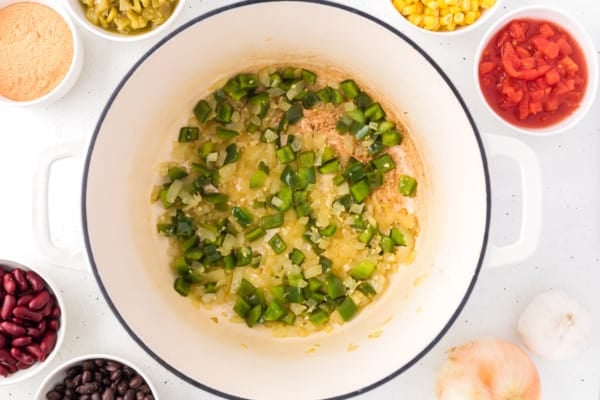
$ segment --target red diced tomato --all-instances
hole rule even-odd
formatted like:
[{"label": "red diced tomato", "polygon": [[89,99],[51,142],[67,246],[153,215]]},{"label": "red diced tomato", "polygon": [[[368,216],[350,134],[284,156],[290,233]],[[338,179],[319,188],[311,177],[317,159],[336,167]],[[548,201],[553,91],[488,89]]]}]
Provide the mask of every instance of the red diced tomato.
[{"label": "red diced tomato", "polygon": [[560,81],[560,76],[556,68],[553,68],[545,74],[545,80],[548,84],[549,85],[554,85]]},{"label": "red diced tomato", "polygon": [[540,34],[548,38],[553,36],[555,33],[551,26],[550,25],[546,23],[542,23],[544,24],[541,24],[539,30]]},{"label": "red diced tomato", "polygon": [[570,75],[574,74],[579,70],[578,66],[570,56],[566,56],[558,62],[560,63],[560,64],[563,68],[565,72]]},{"label": "red diced tomato", "polygon": [[544,110],[540,102],[530,102],[529,105],[529,113],[532,114],[536,114]]},{"label": "red diced tomato", "polygon": [[525,96],[519,104],[518,111],[519,109],[519,119],[523,120],[524,119],[529,115],[529,102],[527,98]]},{"label": "red diced tomato", "polygon": [[517,46],[515,49],[518,56],[522,58],[531,56],[530,52],[525,48],[522,46]]},{"label": "red diced tomato", "polygon": [[495,69],[497,63],[488,61],[486,62],[484,62],[480,63],[479,68],[479,73],[482,75],[486,74],[490,72]]},{"label": "red diced tomato", "polygon": [[557,58],[560,50],[559,46],[556,43],[549,41],[546,46],[542,49],[543,52],[548,58],[553,59]]},{"label": "red diced tomato", "polygon": [[560,50],[560,54],[564,56],[568,56],[572,54],[572,47],[563,36],[556,43]]},{"label": "red diced tomato", "polygon": [[521,22],[515,21],[517,22],[512,22],[509,26],[508,31],[511,37],[515,40],[519,42],[522,42],[526,40],[525,34],[527,30],[527,23],[523,22]]},{"label": "red diced tomato", "polygon": [[540,89],[530,92],[530,100],[533,101],[538,102],[544,98],[545,97],[545,93],[543,89]]},{"label": "red diced tomato", "polygon": [[547,99],[544,103],[544,110],[550,112],[556,111],[559,107],[560,102],[556,96],[552,96]]}]

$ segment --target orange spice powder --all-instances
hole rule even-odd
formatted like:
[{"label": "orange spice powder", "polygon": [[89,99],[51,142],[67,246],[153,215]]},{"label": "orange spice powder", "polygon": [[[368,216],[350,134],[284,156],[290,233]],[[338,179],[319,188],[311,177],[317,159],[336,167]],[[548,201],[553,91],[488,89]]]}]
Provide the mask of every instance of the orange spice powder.
[{"label": "orange spice powder", "polygon": [[27,2],[10,5],[0,10],[0,95],[9,99],[17,101],[24,101],[33,100],[50,92],[61,82],[69,69],[73,58],[74,47],[72,34],[69,27],[65,21],[57,12],[42,4]]}]

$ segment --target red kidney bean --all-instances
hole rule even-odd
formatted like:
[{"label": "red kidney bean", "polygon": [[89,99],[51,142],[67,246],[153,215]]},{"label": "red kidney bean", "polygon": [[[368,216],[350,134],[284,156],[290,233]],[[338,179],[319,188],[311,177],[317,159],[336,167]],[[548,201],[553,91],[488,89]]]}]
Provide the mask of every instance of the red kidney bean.
[{"label": "red kidney bean", "polygon": [[14,316],[10,318],[9,321],[19,326],[21,326],[25,328],[28,324],[28,321],[25,320]]},{"label": "red kidney bean", "polygon": [[61,315],[61,309],[57,306],[55,306],[52,311],[51,316],[52,318],[59,319]]},{"label": "red kidney bean", "polygon": [[27,291],[30,287],[30,286],[26,278],[25,272],[21,269],[17,268],[12,270],[12,274],[14,278],[18,285],[20,291],[22,292]]},{"label": "red kidney bean", "polygon": [[56,333],[52,331],[47,331],[49,332],[46,332],[42,339],[40,343],[40,349],[47,355],[52,351],[56,343],[57,337]]},{"label": "red kidney bean", "polygon": [[21,336],[23,337],[19,337],[12,340],[11,345],[14,347],[24,347],[30,345],[32,342],[32,337],[28,336]]},{"label": "red kidney bean", "polygon": [[0,349],[0,364],[8,365],[12,365],[16,364],[17,360],[12,356],[8,350],[4,349]]},{"label": "red kidney bean", "polygon": [[24,370],[29,368],[35,363],[35,359],[31,364],[29,364],[22,362],[21,361],[17,362],[16,367],[18,370]]},{"label": "red kidney bean", "polygon": [[47,305],[50,300],[50,293],[46,290],[39,292],[36,296],[32,298],[28,305],[29,309],[37,311],[43,308]]},{"label": "red kidney bean", "polygon": [[56,332],[60,327],[60,321],[57,319],[53,319],[48,322],[48,329]]},{"label": "red kidney bean", "polygon": [[7,294],[11,294],[13,295],[16,293],[17,289],[17,284],[12,274],[8,273],[3,276],[3,287]]},{"label": "red kidney bean", "polygon": [[21,319],[39,322],[44,318],[44,316],[42,312],[38,312],[32,311],[26,307],[22,306],[24,307],[16,307],[13,311],[14,316]]},{"label": "red kidney bean", "polygon": [[33,343],[25,347],[25,351],[36,358],[39,361],[44,361],[46,358],[46,354],[43,352],[38,344]]},{"label": "red kidney bean", "polygon": [[4,320],[8,319],[12,313],[17,303],[15,296],[11,294],[7,294],[4,299],[2,306],[0,310],[0,317]]},{"label": "red kidney bean", "polygon": [[9,373],[8,369],[4,366],[1,363],[0,365],[0,376],[7,377],[8,377]]},{"label": "red kidney bean", "polygon": [[28,306],[29,302],[36,296],[33,294],[29,294],[27,295],[21,295],[18,300],[17,302],[17,306]]},{"label": "red kidney bean", "polygon": [[36,272],[32,271],[27,271],[25,275],[27,280],[31,286],[34,291],[40,291],[45,289],[45,284],[43,280]]},{"label": "red kidney bean", "polygon": [[6,343],[6,340],[4,336],[0,334],[0,349],[4,348]]},{"label": "red kidney bean", "polygon": [[50,301],[39,311],[38,312],[42,314],[43,317],[49,317],[52,313],[54,305],[52,301]]},{"label": "red kidney bean", "polygon": [[22,336],[26,333],[26,329],[23,327],[11,322],[7,321],[2,321],[4,322],[0,322],[0,331],[1,331],[9,335],[16,337]]},{"label": "red kidney bean", "polygon": [[3,276],[7,273],[6,272],[2,267],[0,264],[0,279],[4,277]]},{"label": "red kidney bean", "polygon": [[11,348],[10,353],[16,360],[28,365],[35,363],[36,359],[32,356],[23,352],[19,349],[15,347]]}]

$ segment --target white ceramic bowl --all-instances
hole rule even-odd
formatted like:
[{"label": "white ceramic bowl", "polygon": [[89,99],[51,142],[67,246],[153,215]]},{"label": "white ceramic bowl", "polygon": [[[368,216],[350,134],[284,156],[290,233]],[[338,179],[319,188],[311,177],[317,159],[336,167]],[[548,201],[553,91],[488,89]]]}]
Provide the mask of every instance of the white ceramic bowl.
[{"label": "white ceramic bowl", "polygon": [[126,35],[120,34],[106,30],[94,24],[87,20],[84,7],[79,0],[64,0],[64,3],[70,13],[77,22],[81,26],[96,36],[106,39],[118,42],[133,42],[153,38],[163,32],[167,31],[173,24],[185,7],[187,0],[179,0],[171,16],[162,24],[146,32],[134,35]]},{"label": "white ceramic bowl", "polygon": [[50,291],[54,295],[61,310],[60,327],[57,333],[57,340],[54,348],[43,362],[38,362],[31,367],[25,370],[20,370],[6,377],[0,377],[0,386],[13,384],[27,379],[37,374],[48,366],[58,353],[63,342],[66,330],[66,311],[61,294],[57,287],[45,274],[38,270],[13,261],[5,260],[0,260],[0,266],[2,266],[6,269],[11,269],[19,268],[25,270],[30,270],[35,272],[45,281],[46,285]]},{"label": "white ceramic bowl", "polygon": [[[595,99],[598,90],[599,70],[596,49],[589,35],[577,20],[565,12],[557,8],[536,5],[519,8],[509,12],[493,23],[480,41],[474,60],[473,71],[474,83],[480,98],[491,114],[504,124],[513,130],[522,133],[535,136],[550,135],[566,131],[574,127],[589,111]],[[564,119],[555,124],[542,128],[531,128],[515,125],[507,121],[495,112],[486,100],[479,83],[479,61],[485,47],[495,34],[513,20],[525,18],[550,21],[566,29],[579,45],[587,62],[588,81],[586,91],[579,107]]]},{"label": "white ceramic bowl", "polygon": [[391,0],[383,0],[387,5],[387,7],[392,16],[391,20],[402,30],[406,29],[417,34],[426,34],[438,37],[453,37],[465,35],[477,29],[491,19],[493,16],[501,6],[504,0],[496,0],[496,3],[488,9],[483,11],[480,16],[473,24],[458,28],[453,31],[433,31],[414,25],[403,15],[395,7]]},{"label": "white ceramic bowl", "polygon": [[85,361],[89,360],[100,359],[110,360],[118,362],[133,369],[138,374],[142,377],[150,389],[155,400],[159,399],[156,389],[144,371],[131,362],[120,357],[107,354],[87,354],[72,359],[61,364],[57,367],[49,374],[44,379],[39,387],[33,400],[46,400],[46,394],[54,388],[58,384],[62,382],[66,375],[67,370],[73,366],[80,364]]},{"label": "white ceramic bowl", "polygon": [[[29,2],[39,3],[49,7],[58,13],[65,21],[69,27],[73,40],[73,58],[70,67],[62,81],[51,91],[45,95],[36,99],[27,101],[17,101],[9,99],[0,95],[0,104],[4,104],[14,106],[31,106],[44,104],[45,105],[49,104],[63,97],[74,85],[78,79],[83,65],[84,51],[82,42],[74,23],[68,14],[62,7],[53,0],[26,0]],[[0,0],[0,9],[8,6],[12,4],[24,2],[23,0]]]},{"label": "white ceramic bowl", "polygon": [[[102,113],[90,143],[84,171],[82,209],[83,229],[87,252],[93,272],[110,307],[133,338],[158,361],[180,377],[201,388],[223,396],[259,399],[308,399],[352,396],[370,390],[409,368],[428,352],[449,328],[468,299],[479,270],[487,240],[490,199],[486,163],[480,138],[465,104],[442,70],[413,42],[389,26],[360,11],[335,3],[310,1],[242,2],[198,17],[174,31],[142,57],[119,84]],[[222,309],[204,310],[174,292],[166,241],[157,234],[149,198],[160,162],[169,158],[174,136],[198,99],[206,95],[215,82],[250,67],[274,63],[339,67],[397,112],[412,132],[412,138],[423,160],[426,176],[418,185],[427,214],[420,222],[416,262],[394,274],[385,293],[350,322],[333,330],[295,338],[275,338],[268,329],[251,329],[222,317]],[[211,55],[208,59],[189,55]]]}]

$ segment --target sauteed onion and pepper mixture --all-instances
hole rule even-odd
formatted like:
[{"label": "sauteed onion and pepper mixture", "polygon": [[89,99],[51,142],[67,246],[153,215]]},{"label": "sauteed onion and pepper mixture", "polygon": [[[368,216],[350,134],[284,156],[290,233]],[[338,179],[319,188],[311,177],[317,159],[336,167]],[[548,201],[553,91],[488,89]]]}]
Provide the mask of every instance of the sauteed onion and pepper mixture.
[{"label": "sauteed onion and pepper mixture", "polygon": [[402,143],[405,129],[390,118],[380,103],[375,101],[352,78],[337,82],[323,80],[310,70],[291,67],[267,67],[255,73],[241,73],[195,104],[187,125],[180,128],[171,161],[161,164],[161,184],[154,187],[153,200],[165,209],[157,224],[158,232],[170,239],[175,290],[182,296],[189,296],[205,304],[232,304],[234,319],[243,320],[250,327],[261,324],[272,327],[292,325],[313,330],[349,321],[385,289],[389,277],[400,265],[412,262],[418,226],[417,217],[404,206],[417,194],[417,181],[411,168],[401,170],[407,163]]}]

